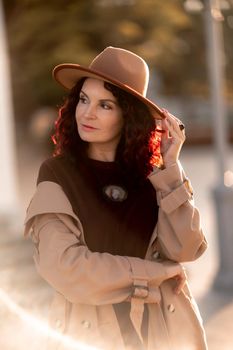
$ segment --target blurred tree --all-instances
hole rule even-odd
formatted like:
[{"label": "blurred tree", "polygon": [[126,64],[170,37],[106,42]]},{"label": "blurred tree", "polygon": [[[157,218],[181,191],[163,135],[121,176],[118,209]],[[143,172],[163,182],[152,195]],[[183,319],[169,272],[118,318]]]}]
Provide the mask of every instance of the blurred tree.
[{"label": "blurred tree", "polygon": [[[64,62],[76,62],[82,64],[89,64],[92,59],[100,50],[109,45],[118,46],[132,50],[146,59],[151,67],[156,67],[156,71],[162,79],[161,92],[168,94],[196,94],[207,95],[206,65],[203,20],[201,16],[187,14],[184,9],[182,0],[165,1],[155,0],[48,0],[4,0],[10,49],[15,105],[17,116],[22,121],[27,122],[29,116],[34,109],[41,105],[56,105],[64,93],[51,79],[50,70],[57,64]],[[228,28],[227,39],[232,35],[232,28]],[[232,80],[232,67],[227,67]]]},{"label": "blurred tree", "polygon": [[233,101],[232,100],[233,90],[233,43],[232,39],[233,33],[233,1],[232,3],[232,7],[231,7],[223,13],[225,18],[223,29],[224,41],[225,50],[226,54],[226,67],[227,87],[227,94],[229,94],[229,100]]}]

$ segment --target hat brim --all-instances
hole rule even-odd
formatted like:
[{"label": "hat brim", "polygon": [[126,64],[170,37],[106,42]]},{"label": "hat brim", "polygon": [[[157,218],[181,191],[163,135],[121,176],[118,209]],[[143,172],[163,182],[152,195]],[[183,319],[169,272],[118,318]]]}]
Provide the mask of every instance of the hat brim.
[{"label": "hat brim", "polygon": [[129,86],[118,81],[113,79],[110,77],[92,69],[78,65],[79,64],[64,63],[66,64],[61,64],[57,66],[53,69],[53,76],[56,81],[65,88],[69,90],[73,88],[76,83],[81,79],[85,77],[90,78],[100,79],[108,82],[119,87],[125,91],[130,93],[146,104],[156,119],[162,119],[165,117],[163,112],[161,108]]}]

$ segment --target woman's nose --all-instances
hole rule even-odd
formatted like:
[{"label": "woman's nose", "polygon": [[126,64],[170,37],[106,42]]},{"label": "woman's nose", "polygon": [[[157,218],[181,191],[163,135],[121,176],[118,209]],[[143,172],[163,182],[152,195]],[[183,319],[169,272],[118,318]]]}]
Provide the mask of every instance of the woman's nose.
[{"label": "woman's nose", "polygon": [[84,114],[85,118],[90,119],[95,119],[96,117],[96,109],[94,105],[90,104],[89,105],[88,104]]}]

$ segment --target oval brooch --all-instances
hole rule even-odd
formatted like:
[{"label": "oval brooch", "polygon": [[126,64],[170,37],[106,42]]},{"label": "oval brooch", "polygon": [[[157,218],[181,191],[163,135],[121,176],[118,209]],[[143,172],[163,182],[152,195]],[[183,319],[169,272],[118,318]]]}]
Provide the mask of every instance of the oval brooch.
[{"label": "oval brooch", "polygon": [[112,201],[119,202],[121,202],[127,199],[128,194],[126,190],[122,187],[117,185],[108,185],[103,188],[103,192],[106,197]]}]

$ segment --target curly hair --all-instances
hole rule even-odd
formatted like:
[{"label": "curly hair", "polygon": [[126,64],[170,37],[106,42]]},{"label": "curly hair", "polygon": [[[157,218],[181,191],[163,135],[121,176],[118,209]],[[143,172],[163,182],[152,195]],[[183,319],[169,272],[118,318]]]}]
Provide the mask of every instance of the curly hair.
[{"label": "curly hair", "polygon": [[[111,92],[116,99],[123,112],[124,123],[119,143],[117,147],[115,160],[122,165],[122,168],[138,179],[145,179],[153,168],[153,166],[161,164],[160,143],[160,135],[157,131],[155,124],[155,120],[146,105],[134,96],[118,87],[107,82],[104,82],[104,87]],[[74,159],[83,155],[87,156],[88,142],[82,140],[79,136],[75,116],[76,107],[79,101],[79,95],[86,77],[77,82],[70,92],[62,107],[59,110],[59,115],[55,123],[55,132],[52,139],[55,146],[54,155],[64,154],[68,154]]]}]

